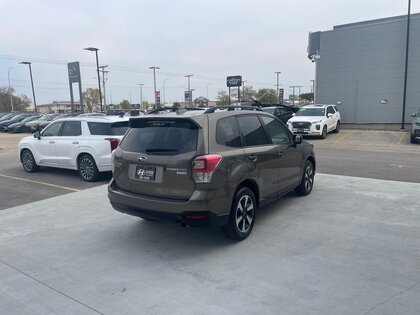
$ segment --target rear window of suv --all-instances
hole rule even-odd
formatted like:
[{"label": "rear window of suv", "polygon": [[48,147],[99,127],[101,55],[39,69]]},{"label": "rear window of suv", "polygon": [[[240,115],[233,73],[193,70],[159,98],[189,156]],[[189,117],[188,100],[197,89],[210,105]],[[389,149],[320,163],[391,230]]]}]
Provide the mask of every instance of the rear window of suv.
[{"label": "rear window of suv", "polygon": [[123,135],[125,134],[129,127],[129,122],[127,121],[122,121],[120,122],[116,122],[112,123],[106,122],[88,122],[88,125],[90,132],[91,135],[117,135],[115,136]]},{"label": "rear window of suv", "polygon": [[144,153],[152,155],[173,155],[196,151],[198,132],[198,126],[189,120],[178,119],[174,120],[148,119],[137,119],[130,122],[130,128],[120,145],[123,150],[134,152]]}]

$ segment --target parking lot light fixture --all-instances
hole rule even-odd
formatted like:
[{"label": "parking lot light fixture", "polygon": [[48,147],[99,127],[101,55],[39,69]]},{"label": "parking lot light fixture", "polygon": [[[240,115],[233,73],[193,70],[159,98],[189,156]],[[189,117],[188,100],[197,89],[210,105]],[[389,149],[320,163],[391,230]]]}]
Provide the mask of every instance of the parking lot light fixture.
[{"label": "parking lot light fixture", "polygon": [[100,77],[99,67],[98,54],[98,50],[100,49],[93,47],[88,47],[83,49],[89,51],[94,51],[96,56],[97,74],[99,90],[100,108],[101,112],[103,111],[102,96],[101,88]]},{"label": "parking lot light fixture", "polygon": [[32,72],[31,67],[31,62],[25,61],[19,62],[21,64],[25,64],[29,66],[30,76],[32,89],[34,105],[34,109],[35,113],[37,112],[37,108],[35,94],[33,80]]},{"label": "parking lot light fixture", "polygon": [[158,108],[160,108],[160,103],[159,106],[157,101],[156,80],[156,70],[161,68],[154,66],[148,68],[153,70],[154,86],[154,92],[155,102],[155,106]]}]

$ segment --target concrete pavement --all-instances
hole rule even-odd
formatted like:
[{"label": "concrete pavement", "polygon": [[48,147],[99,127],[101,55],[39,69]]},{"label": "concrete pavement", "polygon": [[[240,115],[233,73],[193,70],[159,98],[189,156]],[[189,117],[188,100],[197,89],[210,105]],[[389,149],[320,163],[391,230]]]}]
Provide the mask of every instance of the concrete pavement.
[{"label": "concrete pavement", "polygon": [[237,243],[224,238],[218,229],[185,229],[172,224],[149,222],[113,211],[108,202],[105,185],[0,211],[0,314],[248,314],[418,314],[420,309],[420,184],[317,174],[313,193],[306,197],[298,197],[292,194],[269,206],[259,210],[254,230],[247,240]]}]

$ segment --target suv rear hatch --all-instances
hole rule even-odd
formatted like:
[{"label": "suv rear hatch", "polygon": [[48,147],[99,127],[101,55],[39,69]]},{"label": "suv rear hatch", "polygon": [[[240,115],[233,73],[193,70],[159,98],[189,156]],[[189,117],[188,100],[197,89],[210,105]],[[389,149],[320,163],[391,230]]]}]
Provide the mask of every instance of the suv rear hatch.
[{"label": "suv rear hatch", "polygon": [[153,197],[188,200],[191,196],[195,189],[195,183],[192,174],[192,162],[197,154],[197,139],[202,136],[202,130],[196,122],[188,118],[166,117],[143,117],[141,118],[130,119],[130,128],[115,153],[114,162],[114,177],[118,186],[124,190]]}]

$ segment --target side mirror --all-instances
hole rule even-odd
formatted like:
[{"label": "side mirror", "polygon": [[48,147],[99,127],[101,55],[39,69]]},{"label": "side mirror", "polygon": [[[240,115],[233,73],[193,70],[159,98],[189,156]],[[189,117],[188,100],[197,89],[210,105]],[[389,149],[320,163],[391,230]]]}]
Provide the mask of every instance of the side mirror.
[{"label": "side mirror", "polygon": [[293,113],[292,115],[293,117],[296,116],[296,113]]},{"label": "side mirror", "polygon": [[412,116],[410,117],[414,117],[413,118],[418,116],[416,115],[418,114],[414,113],[410,115]]},{"label": "side mirror", "polygon": [[303,143],[302,142],[302,136],[300,135],[295,135],[294,134],[293,139],[295,145]]},{"label": "side mirror", "polygon": [[37,130],[33,135],[33,137],[39,139],[37,140],[41,139],[41,134],[39,130]]},{"label": "side mirror", "polygon": [[327,116],[329,118],[333,116],[333,114],[332,113],[328,113]]}]

